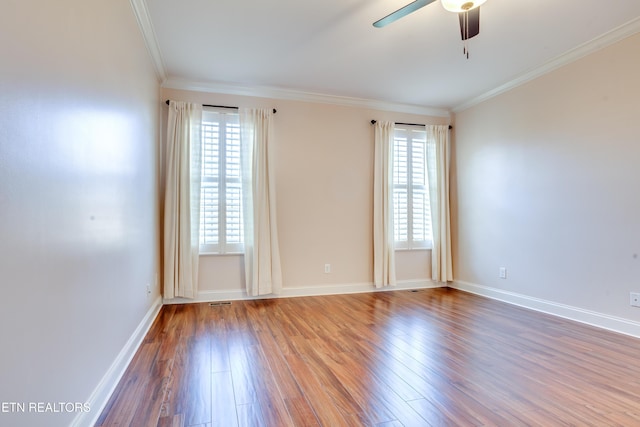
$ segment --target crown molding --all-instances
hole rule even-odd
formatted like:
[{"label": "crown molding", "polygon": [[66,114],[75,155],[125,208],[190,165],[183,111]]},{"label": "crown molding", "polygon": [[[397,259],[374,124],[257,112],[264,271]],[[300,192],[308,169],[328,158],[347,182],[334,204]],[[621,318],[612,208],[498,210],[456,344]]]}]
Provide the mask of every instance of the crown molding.
[{"label": "crown molding", "polygon": [[158,78],[160,82],[165,81],[167,77],[166,69],[162,57],[153,26],[145,0],[130,0],[131,5],[139,27],[143,36],[144,41],[151,58]]},{"label": "crown molding", "polygon": [[640,18],[636,18],[543,64],[523,74],[508,82],[456,106],[450,110],[419,105],[396,103],[378,100],[332,95],[265,86],[249,86],[217,82],[202,82],[168,77],[145,0],[130,0],[130,2],[162,87],[174,89],[247,96],[328,104],[421,115],[450,118],[452,113],[458,113],[513,89],[626,38],[640,32]]},{"label": "crown molding", "polygon": [[640,32],[640,18],[636,18],[596,38],[568,51],[561,55],[532,70],[527,72],[512,80],[485,93],[461,104],[452,109],[452,113],[457,113],[467,109],[515,88],[573,62],[635,34]]},{"label": "crown molding", "polygon": [[417,105],[396,103],[375,100],[325,94],[262,86],[245,86],[225,83],[207,82],[201,82],[172,78],[168,78],[161,84],[163,88],[225,94],[307,102],[372,109],[375,110],[397,112],[430,116],[451,118],[448,110]]}]

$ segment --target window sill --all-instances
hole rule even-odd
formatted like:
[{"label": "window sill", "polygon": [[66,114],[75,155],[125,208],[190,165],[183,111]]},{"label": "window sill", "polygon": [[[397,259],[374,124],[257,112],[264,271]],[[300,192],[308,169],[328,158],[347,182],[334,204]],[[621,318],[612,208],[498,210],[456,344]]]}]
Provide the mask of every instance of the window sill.
[{"label": "window sill", "polygon": [[201,257],[216,257],[237,256],[242,256],[245,254],[241,252],[220,253],[210,252],[200,252],[199,255]]},{"label": "window sill", "polygon": [[407,252],[426,251],[430,251],[433,249],[431,248],[395,248],[394,251],[397,252]]}]

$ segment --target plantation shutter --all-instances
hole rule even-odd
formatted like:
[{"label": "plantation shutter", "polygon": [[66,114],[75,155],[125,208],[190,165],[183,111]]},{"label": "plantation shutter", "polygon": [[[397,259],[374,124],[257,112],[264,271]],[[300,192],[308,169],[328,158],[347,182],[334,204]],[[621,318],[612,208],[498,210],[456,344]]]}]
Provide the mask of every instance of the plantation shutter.
[{"label": "plantation shutter", "polygon": [[219,184],[220,162],[220,127],[218,122],[213,120],[210,114],[205,113],[203,114],[202,139],[203,137],[202,159],[201,202],[200,227],[200,244],[202,252],[211,252],[217,250],[219,239]]},{"label": "plantation shutter", "polygon": [[426,163],[426,133],[423,128],[397,125],[395,130],[394,139],[394,233],[396,249],[407,249],[430,248],[432,244],[432,237],[431,220]]},{"label": "plantation shutter", "polygon": [[396,128],[394,139],[394,162],[393,166],[394,188],[393,200],[394,206],[394,236],[396,249],[407,249],[409,246],[409,212],[408,205],[409,196],[408,192],[409,188],[409,172],[408,152],[409,150],[406,132],[400,132]]},{"label": "plantation shutter", "polygon": [[202,131],[203,154],[202,161],[200,243],[201,252],[218,253],[231,253],[242,252],[243,247],[242,203],[240,157],[239,119],[237,113],[233,113],[204,110],[203,114]]},{"label": "plantation shutter", "polygon": [[426,166],[426,132],[419,132],[413,131],[413,136],[411,146],[411,200],[412,222],[412,240],[415,247],[430,247],[431,235],[431,221],[429,197]]},{"label": "plantation shutter", "polygon": [[238,116],[234,114],[235,123],[227,123],[226,130],[225,158],[226,168],[226,195],[225,199],[226,239],[227,252],[232,248],[236,251],[241,251],[243,239],[242,196],[242,176],[240,166],[240,133]]}]

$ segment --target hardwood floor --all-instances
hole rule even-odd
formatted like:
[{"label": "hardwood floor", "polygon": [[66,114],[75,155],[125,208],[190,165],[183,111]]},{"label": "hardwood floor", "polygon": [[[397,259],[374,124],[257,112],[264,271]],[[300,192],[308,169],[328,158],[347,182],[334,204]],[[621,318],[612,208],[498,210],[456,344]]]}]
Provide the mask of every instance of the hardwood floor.
[{"label": "hardwood floor", "polygon": [[228,305],[211,307],[208,303],[164,306],[96,425],[100,426],[223,427],[240,426],[640,426],[640,340],[505,304],[459,291],[444,288],[409,291],[232,302]]}]

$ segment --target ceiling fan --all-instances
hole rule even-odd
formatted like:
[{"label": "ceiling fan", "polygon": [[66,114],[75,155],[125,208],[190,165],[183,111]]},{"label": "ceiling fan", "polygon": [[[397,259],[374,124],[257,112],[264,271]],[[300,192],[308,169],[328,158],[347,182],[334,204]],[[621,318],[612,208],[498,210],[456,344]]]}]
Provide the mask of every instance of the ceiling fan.
[{"label": "ceiling fan", "polygon": [[[479,12],[480,6],[487,0],[477,0],[473,1],[467,0],[441,0],[442,6],[448,11],[460,14],[459,18],[461,37],[464,42],[463,52],[468,59],[469,53],[467,45],[467,40],[479,34]],[[373,23],[373,27],[381,28],[394,22],[415,11],[432,3],[437,0],[416,0]]]}]

